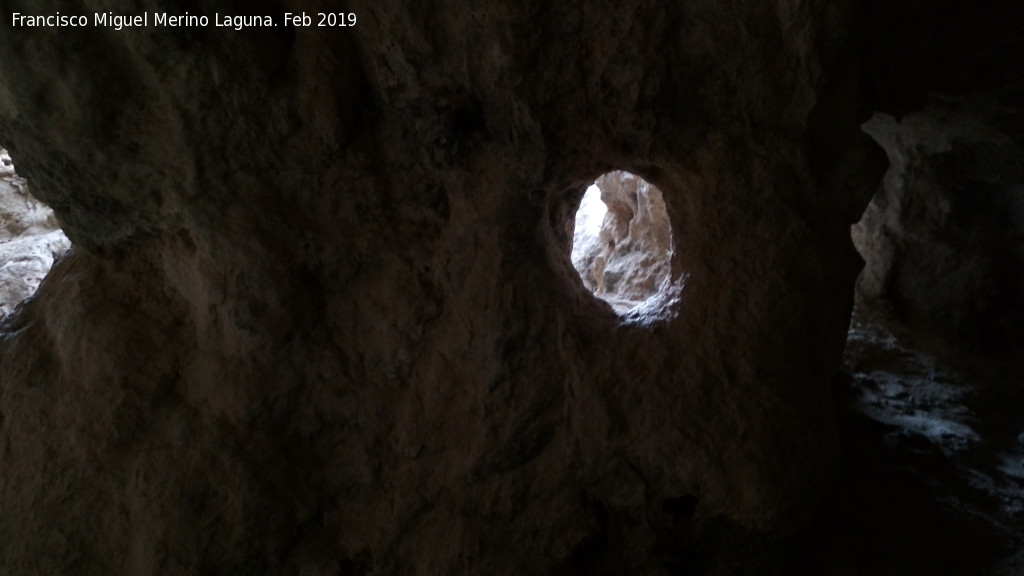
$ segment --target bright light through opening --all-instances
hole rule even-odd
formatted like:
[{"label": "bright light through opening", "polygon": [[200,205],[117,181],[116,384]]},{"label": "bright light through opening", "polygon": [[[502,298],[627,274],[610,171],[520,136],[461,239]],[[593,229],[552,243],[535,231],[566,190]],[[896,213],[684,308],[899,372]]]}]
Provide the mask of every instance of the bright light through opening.
[{"label": "bright light through opening", "polygon": [[651,304],[663,289],[668,288],[673,250],[671,228],[661,190],[630,172],[615,171],[603,175],[586,190],[576,215],[571,260],[586,288],[596,296],[608,302],[617,313],[624,314],[644,304]]},{"label": "bright light through opening", "polygon": [[56,259],[70,248],[70,242],[61,229],[52,210],[33,196],[25,179],[17,175],[11,158],[5,149],[0,148],[0,318],[10,313],[24,300],[34,293]]}]

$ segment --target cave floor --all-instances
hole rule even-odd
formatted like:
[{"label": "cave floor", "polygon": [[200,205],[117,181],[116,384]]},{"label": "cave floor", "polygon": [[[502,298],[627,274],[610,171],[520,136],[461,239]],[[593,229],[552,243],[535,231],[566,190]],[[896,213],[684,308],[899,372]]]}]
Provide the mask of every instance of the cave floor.
[{"label": "cave floor", "polygon": [[852,319],[842,373],[836,382],[840,399],[840,434],[843,451],[839,477],[811,529],[790,555],[793,573],[848,575],[988,574],[995,575],[1024,575],[1024,361],[965,350],[915,331],[896,321],[887,311],[856,309]]}]

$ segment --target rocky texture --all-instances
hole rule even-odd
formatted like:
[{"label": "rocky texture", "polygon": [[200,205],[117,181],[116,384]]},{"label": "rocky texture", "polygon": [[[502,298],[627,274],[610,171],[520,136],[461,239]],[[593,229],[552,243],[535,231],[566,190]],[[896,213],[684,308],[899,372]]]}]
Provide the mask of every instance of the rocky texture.
[{"label": "rocky texture", "polygon": [[841,378],[837,378],[843,458],[841,474],[785,573],[836,576],[982,574],[989,576],[1016,576],[1024,572],[1024,428],[1019,416],[1024,408],[1024,363],[1020,357],[1001,358],[966,350],[919,328],[905,324],[878,305],[869,310],[858,306],[854,313]]},{"label": "rocky texture", "polygon": [[34,292],[52,265],[54,260],[70,248],[70,243],[61,230],[52,210],[30,195],[26,181],[15,173],[12,162],[6,150],[0,149],[0,316],[10,313],[14,307]]},{"label": "rocky texture", "polygon": [[1020,574],[1024,565],[1024,526],[1021,505],[1024,483],[1024,445],[1019,416],[1022,404],[1020,354],[1022,317],[1022,130],[1024,82],[1024,4],[1010,0],[937,0],[933,2],[867,0],[864,4],[864,83],[878,113],[864,128],[886,149],[892,164],[876,196],[852,234],[867,264],[857,284],[861,313],[854,317],[846,359],[852,376],[840,387],[851,391],[840,426],[845,457],[833,497],[814,524],[805,547],[820,551],[822,557],[801,561],[790,573],[841,574]]},{"label": "rocky texture", "polygon": [[[672,244],[671,230],[665,204],[660,190],[641,178],[627,172],[615,171],[601,176],[595,183],[606,210],[596,239],[586,238],[581,233],[574,233],[572,256],[573,263],[586,287],[597,296],[610,303],[617,312],[623,313],[645,301],[669,281]],[[584,225],[577,214],[577,226]]]},{"label": "rocky texture", "polygon": [[[858,262],[848,231],[876,188],[885,160],[858,127],[867,116],[858,95],[854,3],[780,0],[771,2],[551,3],[348,2],[360,23],[349,29],[4,29],[0,37],[0,125],[16,164],[58,216],[75,247],[45,278],[34,299],[3,322],[0,354],[0,571],[18,574],[594,574],[759,571],[774,540],[801,526],[834,467],[836,448],[829,382],[841,359]],[[661,188],[675,235],[671,282],[687,281],[675,302],[657,314],[619,317],[585,291],[570,263],[570,221],[586,185],[613,167],[637,173]],[[197,14],[317,12],[314,2],[198,2],[142,0],[133,9]],[[0,12],[53,13],[66,2],[0,2]],[[121,10],[124,2],[93,0],[89,11]]]},{"label": "rocky texture", "polygon": [[853,229],[853,239],[867,263],[858,283],[858,293],[867,300],[883,298],[892,301],[904,315],[983,345],[1024,344],[1024,181],[1024,112],[992,101],[942,100],[898,120],[880,113],[864,127],[887,151],[891,164],[880,189],[859,223]]},{"label": "rocky texture", "polygon": [[1018,24],[1024,17],[1024,4],[1010,0],[939,0],[932,2],[867,0],[864,4],[865,33],[861,52],[865,62],[865,85],[879,114],[867,127],[888,152],[893,165],[871,207],[853,233],[868,264],[857,291],[868,300],[882,298],[894,304],[901,316],[983,347],[1019,347],[1021,343],[1020,217],[1021,147],[1024,83],[1024,34]]}]

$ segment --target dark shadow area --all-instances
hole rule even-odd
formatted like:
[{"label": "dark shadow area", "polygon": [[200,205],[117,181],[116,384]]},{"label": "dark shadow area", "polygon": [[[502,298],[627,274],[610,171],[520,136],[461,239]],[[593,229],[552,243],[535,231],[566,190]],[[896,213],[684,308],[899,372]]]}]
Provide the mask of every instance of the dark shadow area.
[{"label": "dark shadow area", "polygon": [[884,310],[856,310],[853,321],[842,374],[835,383],[839,397],[842,458],[836,482],[808,532],[790,549],[787,573],[835,575],[925,575],[968,574],[1009,576],[1021,573],[1024,563],[1024,426],[1020,418],[1024,404],[1024,365],[1011,358],[966,351],[928,334],[905,327]]}]

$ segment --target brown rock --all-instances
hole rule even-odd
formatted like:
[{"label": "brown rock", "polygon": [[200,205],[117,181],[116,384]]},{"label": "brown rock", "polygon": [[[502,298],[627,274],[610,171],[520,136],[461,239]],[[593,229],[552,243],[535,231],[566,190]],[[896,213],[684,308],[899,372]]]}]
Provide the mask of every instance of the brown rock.
[{"label": "brown rock", "polygon": [[[574,3],[354,3],[359,25],[345,29],[290,28],[6,29],[0,36],[0,126],[19,169],[57,214],[77,249],[56,264],[32,301],[3,323],[0,351],[0,567],[11,574],[428,574],[663,573],[697,545],[708,570],[725,570],[757,551],[756,543],[797,529],[830,471],[836,453],[828,382],[840,361],[858,264],[848,233],[880,177],[872,142],[859,132],[851,3],[774,2]],[[661,189],[675,236],[671,278],[686,285],[660,313],[619,318],[585,292],[571,265],[569,222],[586,184],[613,166],[641,175]],[[227,14],[239,3],[142,0],[134,10]],[[692,524],[679,538],[658,529],[665,517]],[[282,10],[316,12],[314,4],[288,1]],[[89,10],[112,10],[123,3],[92,2]]]}]

